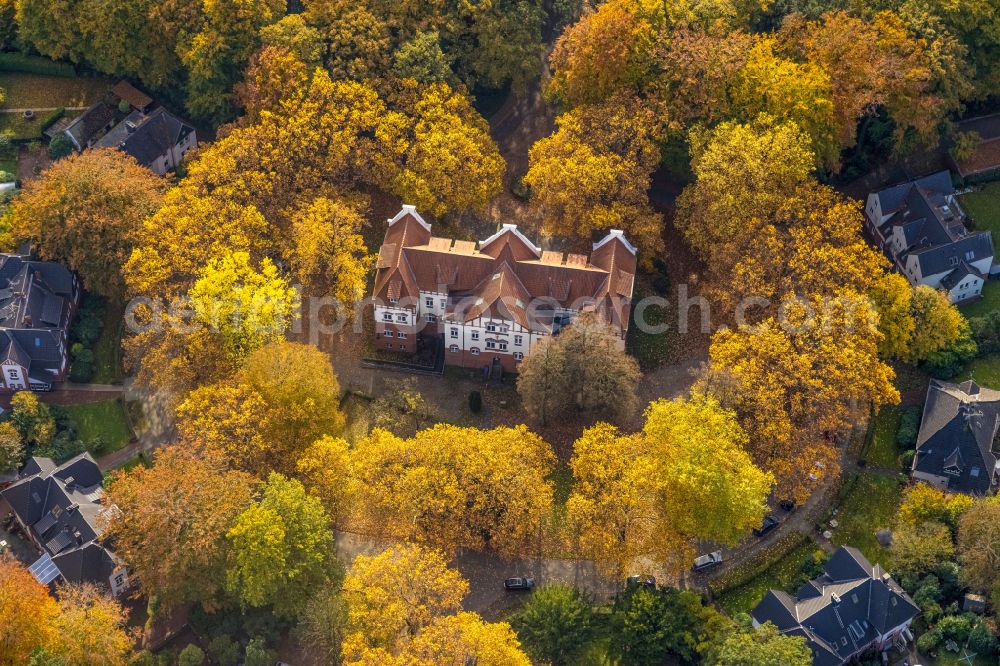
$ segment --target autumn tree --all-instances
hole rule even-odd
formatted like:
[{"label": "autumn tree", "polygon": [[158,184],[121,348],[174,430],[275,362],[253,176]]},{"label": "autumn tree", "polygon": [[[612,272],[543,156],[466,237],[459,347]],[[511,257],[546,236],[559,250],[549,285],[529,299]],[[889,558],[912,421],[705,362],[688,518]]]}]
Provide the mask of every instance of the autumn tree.
[{"label": "autumn tree", "polygon": [[894,372],[878,358],[879,338],[876,315],[867,298],[845,295],[837,298],[789,302],[780,321],[770,317],[753,326],[744,326],[737,330],[720,330],[714,335],[709,353],[712,366],[723,375],[710,374],[696,389],[717,396],[722,404],[736,411],[750,438],[749,450],[757,464],[775,474],[778,494],[802,500],[809,495],[811,480],[837,473],[838,455],[832,436],[851,428],[858,405],[880,406],[898,402],[900,396],[893,385]]},{"label": "autumn tree", "polygon": [[486,623],[476,613],[462,612],[435,620],[409,642],[398,657],[401,663],[450,664],[460,664],[473,663],[484,666],[529,666],[532,662],[521,649],[517,635],[506,622]]},{"label": "autumn tree", "polygon": [[963,582],[976,591],[989,593],[994,604],[1000,602],[1000,502],[992,498],[977,501],[963,513],[958,525],[958,554]]},{"label": "autumn tree", "polygon": [[87,289],[110,298],[122,298],[124,291],[122,268],[133,248],[134,234],[145,218],[156,212],[163,200],[166,181],[118,150],[96,149],[58,161],[44,172],[42,177],[28,181],[23,192],[15,201],[11,213],[15,236],[33,239],[42,258],[65,263],[80,275]]},{"label": "autumn tree", "polygon": [[333,296],[341,303],[348,306],[357,302],[363,297],[368,273],[374,264],[374,257],[369,255],[361,234],[364,218],[353,208],[342,201],[319,198],[312,201],[293,221],[293,235],[295,246],[291,254],[293,268],[298,279],[302,284],[310,286],[314,293],[327,293]]},{"label": "autumn tree", "polygon": [[321,500],[327,512],[334,524],[339,524],[351,515],[353,507],[353,498],[351,490],[352,469],[349,445],[345,439],[326,436],[317,440],[306,449],[296,463],[297,471],[303,483],[310,492]]},{"label": "autumn tree", "polygon": [[278,272],[271,259],[264,258],[258,267],[254,265],[247,252],[233,252],[209,259],[188,294],[193,314],[193,321],[209,328],[219,339],[219,343],[228,354],[240,360],[270,342],[281,339],[297,314],[298,294]]},{"label": "autumn tree", "polygon": [[15,471],[20,467],[24,457],[24,450],[23,441],[19,432],[11,423],[7,421],[0,423],[0,473]]},{"label": "autumn tree", "polygon": [[925,285],[919,285],[914,288],[911,305],[914,321],[914,333],[911,339],[909,354],[905,358],[911,361],[923,360],[932,353],[948,347],[960,337],[965,319],[955,306],[951,303],[946,294]]},{"label": "autumn tree", "polygon": [[893,556],[893,566],[901,572],[919,576],[933,570],[937,565],[953,559],[955,549],[951,532],[947,525],[933,521],[927,521],[915,525],[901,524],[893,532],[892,552]]},{"label": "autumn tree", "polygon": [[18,391],[12,396],[11,405],[10,422],[23,442],[40,447],[46,447],[51,443],[55,435],[55,420],[47,404],[41,402],[33,391]]},{"label": "autumn tree", "polygon": [[657,252],[662,246],[662,217],[649,206],[647,193],[653,172],[659,163],[660,155],[656,140],[661,131],[655,114],[634,100],[615,100],[600,106],[582,107],[560,115],[556,120],[557,128],[553,134],[536,142],[530,150],[528,171],[523,182],[531,188],[533,204],[540,213],[544,233],[577,239],[588,239],[596,233],[610,229],[620,229],[645,252]]},{"label": "autumn tree", "polygon": [[760,627],[746,631],[738,631],[731,634],[709,653],[706,663],[712,666],[810,666],[813,662],[813,655],[804,637],[781,634],[772,623],[766,623]]},{"label": "autumn tree", "polygon": [[210,605],[224,580],[229,548],[226,536],[240,514],[252,504],[253,478],[242,472],[229,471],[223,458],[211,450],[180,446],[171,446],[159,450],[150,468],[141,466],[115,477],[107,489],[104,502],[118,507],[109,523],[107,535],[115,540],[116,550],[137,575],[144,593],[155,596],[166,608],[197,601]]},{"label": "autumn tree", "polygon": [[685,567],[691,550],[687,541],[694,538],[732,544],[753,527],[757,527],[767,510],[766,500],[775,479],[756,466],[745,449],[749,440],[732,411],[722,409],[713,398],[697,397],[691,400],[657,401],[648,408],[642,434],[624,435],[605,423],[586,430],[575,444],[571,464],[575,483],[566,507],[584,551],[620,575],[639,556],[652,554],[675,571]]},{"label": "autumn tree", "polygon": [[462,547],[499,550],[504,553],[522,552],[532,544],[542,520],[549,512],[552,502],[552,487],[547,477],[555,460],[548,444],[524,426],[483,430],[439,424],[408,439],[401,439],[383,430],[376,430],[356,445],[351,454],[353,501],[364,511],[354,517],[363,524],[365,531],[415,540],[448,550]]},{"label": "autumn tree", "polygon": [[637,405],[636,386],[641,375],[637,362],[622,350],[620,336],[597,315],[584,314],[575,318],[570,326],[560,331],[559,335],[547,337],[538,344],[520,366],[517,387],[526,409],[544,424],[559,415],[575,411],[623,419],[633,413]]},{"label": "autumn tree", "polygon": [[456,570],[448,568],[442,553],[415,545],[399,545],[374,556],[359,555],[351,565],[342,587],[349,611],[349,635],[344,643],[345,654],[350,660],[352,652],[379,648],[389,651],[400,642],[417,634],[436,618],[459,612],[461,599],[468,593],[469,585]]},{"label": "autumn tree", "polygon": [[221,451],[230,465],[263,478],[273,466],[271,443],[266,434],[270,428],[270,416],[265,399],[254,388],[241,384],[219,383],[200,387],[188,394],[176,411],[178,431],[183,441],[200,444]]},{"label": "autumn tree", "polygon": [[309,645],[311,655],[318,666],[341,663],[341,648],[347,627],[348,608],[337,584],[331,583],[319,588],[301,610],[294,632],[303,645]]},{"label": "autumn tree", "polygon": [[128,615],[119,602],[92,584],[66,586],[59,588],[59,613],[52,623],[57,637],[52,651],[61,657],[66,666],[127,666],[132,663],[132,649],[135,638],[127,627]]},{"label": "autumn tree", "polygon": [[44,586],[38,583],[25,567],[6,555],[0,555],[0,663],[4,666],[20,666],[28,661],[29,655],[37,648],[50,646],[57,639],[53,624],[59,613],[59,608]]},{"label": "autumn tree", "polygon": [[905,490],[899,509],[898,518],[902,524],[916,526],[926,522],[937,522],[949,526],[953,531],[957,530],[959,520],[962,515],[974,502],[973,498],[968,495],[960,493],[948,493],[925,483],[916,483]]},{"label": "autumn tree", "polygon": [[276,22],[262,27],[260,31],[260,38],[264,45],[280,48],[294,54],[295,58],[308,66],[313,67],[320,65],[325,49],[324,37],[322,32],[307,21],[307,17],[302,14],[288,14]]},{"label": "autumn tree", "polygon": [[244,604],[254,607],[271,606],[276,615],[289,617],[297,616],[313,593],[335,574],[336,568],[329,518],[318,499],[308,494],[300,482],[272,472],[263,488],[261,499],[237,517],[226,535],[232,546],[231,563],[227,571],[226,586]]}]

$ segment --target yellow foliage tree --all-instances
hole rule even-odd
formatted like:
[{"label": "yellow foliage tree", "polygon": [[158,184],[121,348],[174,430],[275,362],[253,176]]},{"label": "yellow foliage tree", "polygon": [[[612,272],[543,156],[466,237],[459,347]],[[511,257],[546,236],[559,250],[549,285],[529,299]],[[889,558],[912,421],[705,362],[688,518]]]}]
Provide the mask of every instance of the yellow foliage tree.
[{"label": "yellow foliage tree", "polygon": [[328,292],[342,304],[351,305],[363,297],[368,272],[374,266],[374,257],[369,255],[360,231],[364,223],[363,217],[344,201],[316,198],[294,218],[292,235],[294,246],[291,252],[292,265],[296,275],[303,285],[309,285],[314,292]]},{"label": "yellow foliage tree", "polygon": [[965,324],[965,319],[955,306],[951,303],[944,292],[935,290],[927,285],[919,285],[913,289],[911,308],[915,324],[907,360],[914,361],[924,359],[931,353],[946,347],[958,339]]},{"label": "yellow foliage tree", "polygon": [[605,423],[586,430],[575,444],[571,464],[574,476],[574,486],[566,510],[577,530],[582,549],[616,574],[622,574],[638,556],[651,555],[677,573],[690,561],[692,539],[703,539],[732,544],[762,520],[767,510],[766,500],[775,479],[755,465],[745,448],[749,438],[737,422],[735,413],[722,408],[712,397],[696,396],[690,400],[656,401],[648,409],[642,434],[624,435]]},{"label": "yellow foliage tree", "polygon": [[968,495],[960,493],[947,493],[924,483],[918,483],[906,488],[899,510],[898,519],[903,524],[914,526],[927,522],[937,522],[947,525],[953,530],[957,529],[958,522],[962,514],[973,505],[974,499]]},{"label": "yellow foliage tree", "polygon": [[351,513],[352,506],[351,485],[351,459],[349,453],[349,445],[345,439],[326,436],[316,441],[305,450],[297,462],[297,471],[310,492],[322,500],[329,516],[336,525]]},{"label": "yellow foliage tree", "polygon": [[93,585],[85,584],[60,587],[59,592],[59,614],[53,622],[57,637],[56,644],[52,651],[60,656],[67,666],[126,666],[132,663],[132,650],[135,638],[127,627],[128,614],[117,601]]},{"label": "yellow foliage tree", "polygon": [[58,606],[45,587],[38,583],[25,567],[5,554],[0,559],[0,666],[21,666],[28,662],[29,655],[36,649],[50,646],[56,638],[53,623],[59,612]]},{"label": "yellow foliage tree", "polygon": [[524,183],[531,187],[533,204],[540,212],[545,233],[586,241],[596,232],[614,228],[624,230],[629,239],[645,251],[654,252],[662,248],[662,216],[650,208],[647,195],[652,173],[660,161],[659,149],[655,141],[660,132],[655,115],[635,99],[623,101],[617,100],[598,106],[581,107],[557,117],[557,132],[533,144],[529,156],[529,169],[524,178]]},{"label": "yellow foliage tree", "polygon": [[448,550],[460,547],[495,549],[505,553],[524,552],[537,536],[540,523],[549,513],[552,502],[552,485],[547,479],[554,463],[554,456],[546,442],[523,426],[483,430],[441,424],[420,432],[412,439],[402,439],[382,430],[376,430],[356,445],[352,455],[355,502],[366,509],[360,518],[365,524],[365,530],[396,537],[412,539]]}]

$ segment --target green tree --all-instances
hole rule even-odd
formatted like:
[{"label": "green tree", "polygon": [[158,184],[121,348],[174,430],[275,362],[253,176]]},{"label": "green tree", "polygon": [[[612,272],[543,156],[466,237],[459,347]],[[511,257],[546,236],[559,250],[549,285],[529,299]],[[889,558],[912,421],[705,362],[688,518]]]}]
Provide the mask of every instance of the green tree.
[{"label": "green tree", "polygon": [[773,624],[767,623],[759,628],[732,633],[710,652],[705,662],[709,666],[810,666],[813,662],[812,653],[804,637],[782,635]]},{"label": "green tree", "polygon": [[328,583],[317,591],[305,606],[299,618],[295,632],[301,644],[308,645],[311,653],[319,664],[339,664],[341,660],[341,646],[345,637],[348,614],[347,604],[341,594],[338,585]]},{"label": "green tree", "polygon": [[511,622],[526,650],[534,659],[557,666],[568,666],[577,663],[577,658],[587,649],[595,634],[595,623],[594,610],[589,600],[576,588],[562,585],[550,585],[535,591]]},{"label": "green tree", "polygon": [[399,47],[394,55],[393,73],[400,78],[407,79],[412,79],[422,84],[441,83],[453,84],[455,80],[449,61],[442,51],[440,44],[440,35],[436,32],[419,33]]},{"label": "green tree", "polygon": [[178,666],[202,666],[205,661],[205,653],[197,645],[189,644],[178,654]]},{"label": "green tree", "polygon": [[227,573],[227,588],[238,596],[242,603],[255,607],[271,605],[278,616],[297,617],[313,593],[336,573],[330,521],[320,501],[307,493],[299,481],[272,472],[264,487],[261,499],[238,517],[226,536],[232,544],[232,563]]}]

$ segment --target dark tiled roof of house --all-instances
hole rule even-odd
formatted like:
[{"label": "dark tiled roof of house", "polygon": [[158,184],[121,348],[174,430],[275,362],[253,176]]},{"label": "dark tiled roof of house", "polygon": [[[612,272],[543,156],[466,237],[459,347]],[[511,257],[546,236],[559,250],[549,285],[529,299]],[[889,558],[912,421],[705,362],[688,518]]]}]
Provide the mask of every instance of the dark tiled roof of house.
[{"label": "dark tiled roof of house", "polygon": [[971,494],[982,495],[990,492],[997,469],[998,457],[992,446],[1000,424],[1000,391],[982,387],[970,380],[958,385],[932,379],[928,388],[921,424],[917,440],[913,471],[949,478],[949,490]]},{"label": "dark tiled roof of house", "polygon": [[479,243],[478,251],[472,242],[433,237],[429,226],[411,206],[406,206],[390,221],[378,258],[374,297],[383,301],[419,298],[420,291],[450,294],[451,300],[445,319],[468,321],[488,312],[516,321],[530,329],[545,330],[551,327],[554,308],[594,309],[623,331],[627,330],[636,263],[635,249],[620,232],[613,232],[595,245],[591,257],[543,251],[532,243],[513,225],[504,225],[496,234]]},{"label": "dark tiled roof of house", "polygon": [[101,101],[86,110],[68,125],[65,130],[75,142],[78,148],[83,149],[110,123],[114,122],[116,115],[116,110],[103,101]]},{"label": "dark tiled roof of house", "polygon": [[917,180],[897,185],[877,193],[883,215],[893,215],[883,227],[900,227],[906,246],[905,256],[913,255],[918,260],[922,276],[929,276],[950,273],[946,278],[957,284],[961,277],[955,272],[962,262],[972,263],[995,255],[991,232],[986,231],[969,233],[965,223],[964,215],[953,198],[954,191],[949,171],[942,171]]},{"label": "dark tiled roof of house", "polygon": [[29,527],[33,535],[56,564],[64,579],[69,582],[90,582],[107,583],[108,577],[115,566],[113,557],[100,542],[104,527],[103,519],[106,509],[100,502],[103,492],[103,474],[88,452],[57,466],[48,458],[32,458],[20,473],[18,480],[0,492],[22,523]]},{"label": "dark tiled roof of house", "polygon": [[958,268],[955,269],[943,278],[940,285],[949,290],[956,286],[967,276],[973,275],[981,279],[985,280],[986,276],[980,271],[966,261],[962,261]]},{"label": "dark tiled roof of house", "polygon": [[124,141],[121,145],[122,150],[133,157],[141,164],[148,166],[167,153],[194,129],[161,108],[155,111],[143,120],[134,131]]},{"label": "dark tiled roof of house", "polygon": [[771,590],[750,614],[759,623],[772,622],[782,633],[805,637],[812,650],[815,664],[838,666],[862,651],[878,637],[908,622],[919,613],[919,609],[904,591],[877,565],[872,565],[856,548],[840,547],[824,567],[824,574],[803,586],[795,597],[781,591]]}]

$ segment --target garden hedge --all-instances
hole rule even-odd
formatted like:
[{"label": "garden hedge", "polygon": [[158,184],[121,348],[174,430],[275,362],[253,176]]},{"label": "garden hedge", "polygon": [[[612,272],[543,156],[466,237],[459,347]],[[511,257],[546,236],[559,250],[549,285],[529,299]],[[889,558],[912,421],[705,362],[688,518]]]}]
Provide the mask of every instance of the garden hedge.
[{"label": "garden hedge", "polygon": [[61,62],[56,62],[44,57],[29,55],[17,52],[0,53],[0,72],[18,72],[71,78],[76,76],[76,71],[72,64]]}]

